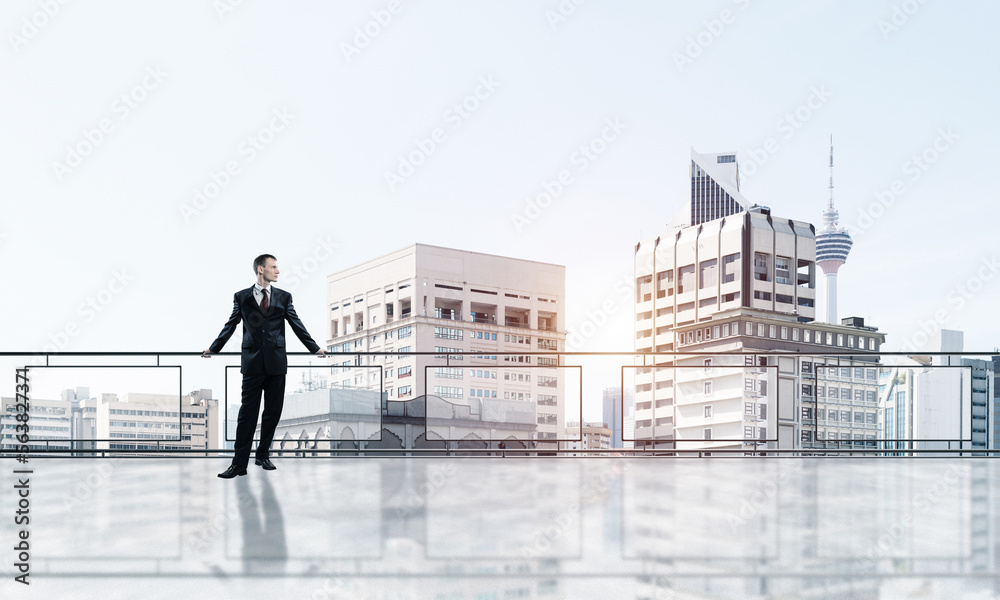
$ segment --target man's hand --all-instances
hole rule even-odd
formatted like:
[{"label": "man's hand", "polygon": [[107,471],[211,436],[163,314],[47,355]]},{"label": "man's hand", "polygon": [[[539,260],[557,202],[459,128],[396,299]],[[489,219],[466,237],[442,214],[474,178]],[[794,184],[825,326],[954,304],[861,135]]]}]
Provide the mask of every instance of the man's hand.
[{"label": "man's hand", "polygon": [[317,356],[322,357],[326,357],[326,352],[322,348],[317,351]]},{"label": "man's hand", "polygon": [[205,349],[201,355],[201,357],[206,358],[210,358],[210,349]]}]

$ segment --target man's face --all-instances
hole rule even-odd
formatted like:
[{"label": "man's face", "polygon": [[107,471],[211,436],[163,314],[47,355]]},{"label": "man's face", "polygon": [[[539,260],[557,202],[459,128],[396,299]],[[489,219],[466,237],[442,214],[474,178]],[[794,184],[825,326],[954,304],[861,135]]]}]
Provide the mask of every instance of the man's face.
[{"label": "man's face", "polygon": [[276,261],[270,258],[267,258],[264,266],[258,268],[258,270],[262,275],[264,281],[273,283],[277,280],[279,272]]}]

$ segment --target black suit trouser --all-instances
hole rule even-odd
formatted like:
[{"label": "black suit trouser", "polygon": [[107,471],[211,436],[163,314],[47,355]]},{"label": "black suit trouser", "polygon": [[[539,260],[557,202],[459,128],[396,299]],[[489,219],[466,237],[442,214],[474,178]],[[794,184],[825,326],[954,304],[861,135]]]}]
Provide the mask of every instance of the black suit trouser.
[{"label": "black suit trouser", "polygon": [[257,424],[262,392],[264,397],[264,408],[261,423],[261,433],[256,452],[256,458],[263,459],[269,457],[269,450],[282,411],[285,382],[285,374],[254,373],[243,376],[241,406],[238,414],[237,429],[234,447],[235,453],[232,464],[244,469],[248,465],[253,439]]}]

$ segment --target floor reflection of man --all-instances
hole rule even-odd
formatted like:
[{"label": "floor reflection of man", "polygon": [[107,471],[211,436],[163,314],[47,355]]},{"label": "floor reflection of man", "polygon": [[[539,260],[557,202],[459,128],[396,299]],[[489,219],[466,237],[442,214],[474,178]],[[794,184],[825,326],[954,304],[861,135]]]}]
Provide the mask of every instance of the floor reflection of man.
[{"label": "floor reflection of man", "polygon": [[239,508],[242,525],[242,559],[245,574],[284,574],[288,558],[284,521],[280,505],[271,485],[266,478],[261,479],[262,484],[260,509],[246,479],[237,478],[238,494],[245,495],[248,500],[239,504]]}]

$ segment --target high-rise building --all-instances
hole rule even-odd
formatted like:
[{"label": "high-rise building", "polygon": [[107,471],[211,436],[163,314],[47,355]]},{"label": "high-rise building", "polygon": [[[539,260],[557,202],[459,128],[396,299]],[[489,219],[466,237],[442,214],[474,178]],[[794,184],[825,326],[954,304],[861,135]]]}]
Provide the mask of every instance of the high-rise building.
[{"label": "high-rise building", "polygon": [[[387,402],[427,397],[427,416],[466,413],[487,423],[516,424],[521,433],[503,435],[553,448],[564,431],[564,375],[557,357],[521,353],[565,350],[565,266],[420,244],[413,245],[328,276],[329,332],[328,345],[332,353],[375,352],[383,355],[332,357],[332,364],[347,368],[331,374],[330,386],[360,389],[383,389]],[[424,438],[477,440],[498,435],[493,431],[466,432],[442,416]],[[526,411],[530,413],[531,423],[524,423]],[[464,357],[456,352],[476,352]]]},{"label": "high-rise building", "polygon": [[611,431],[611,448],[623,448],[623,427],[624,421],[621,407],[631,407],[634,402],[634,390],[630,387],[623,391],[620,385],[603,389],[602,406],[602,417],[605,424]]},{"label": "high-rise building", "polygon": [[816,235],[816,263],[823,271],[825,275],[825,320],[829,323],[837,323],[837,277],[839,268],[845,263],[853,244],[851,237],[844,229],[839,226],[839,212],[834,208],[833,195],[833,148],[831,135],[830,160],[829,198],[827,209],[823,212],[824,226],[823,230]]},{"label": "high-rise building", "polygon": [[739,174],[735,152],[708,154],[698,154],[692,147],[689,171],[690,181],[690,199],[686,207],[678,212],[668,225],[668,231],[680,227],[691,226],[738,213],[749,208],[750,204],[740,191]]},{"label": "high-rise building", "polygon": [[[729,354],[711,357],[643,356],[634,370],[636,445],[683,449],[751,449],[814,447],[826,447],[828,430],[816,427],[816,364],[825,377],[828,366],[862,372],[859,381],[846,387],[854,400],[856,392],[870,405],[856,426],[852,409],[851,428],[837,434],[836,446],[875,443],[876,393],[875,355],[885,336],[855,318],[844,324],[815,323],[816,230],[811,224],[773,216],[768,208],[756,206],[704,222],[692,217],[684,226],[679,215],[666,235],[641,242],[636,247],[635,349],[637,353],[701,352]],[[707,167],[696,162],[691,172],[709,177],[698,185],[726,187],[710,177],[717,164],[731,165],[732,173],[739,173],[734,155],[692,155],[712,158]],[[829,349],[838,354],[853,349],[859,356],[823,356]],[[780,353],[795,353],[800,356],[774,356]],[[734,206],[722,205],[722,213]]]},{"label": "high-rise building", "polygon": [[932,333],[923,351],[949,354],[912,355],[898,360],[901,364],[883,368],[880,374],[880,439],[887,440],[882,446],[888,450],[969,449],[974,451],[996,448],[997,426],[993,404],[995,371],[993,361],[962,358],[964,334],[960,331],[943,329]]}]

